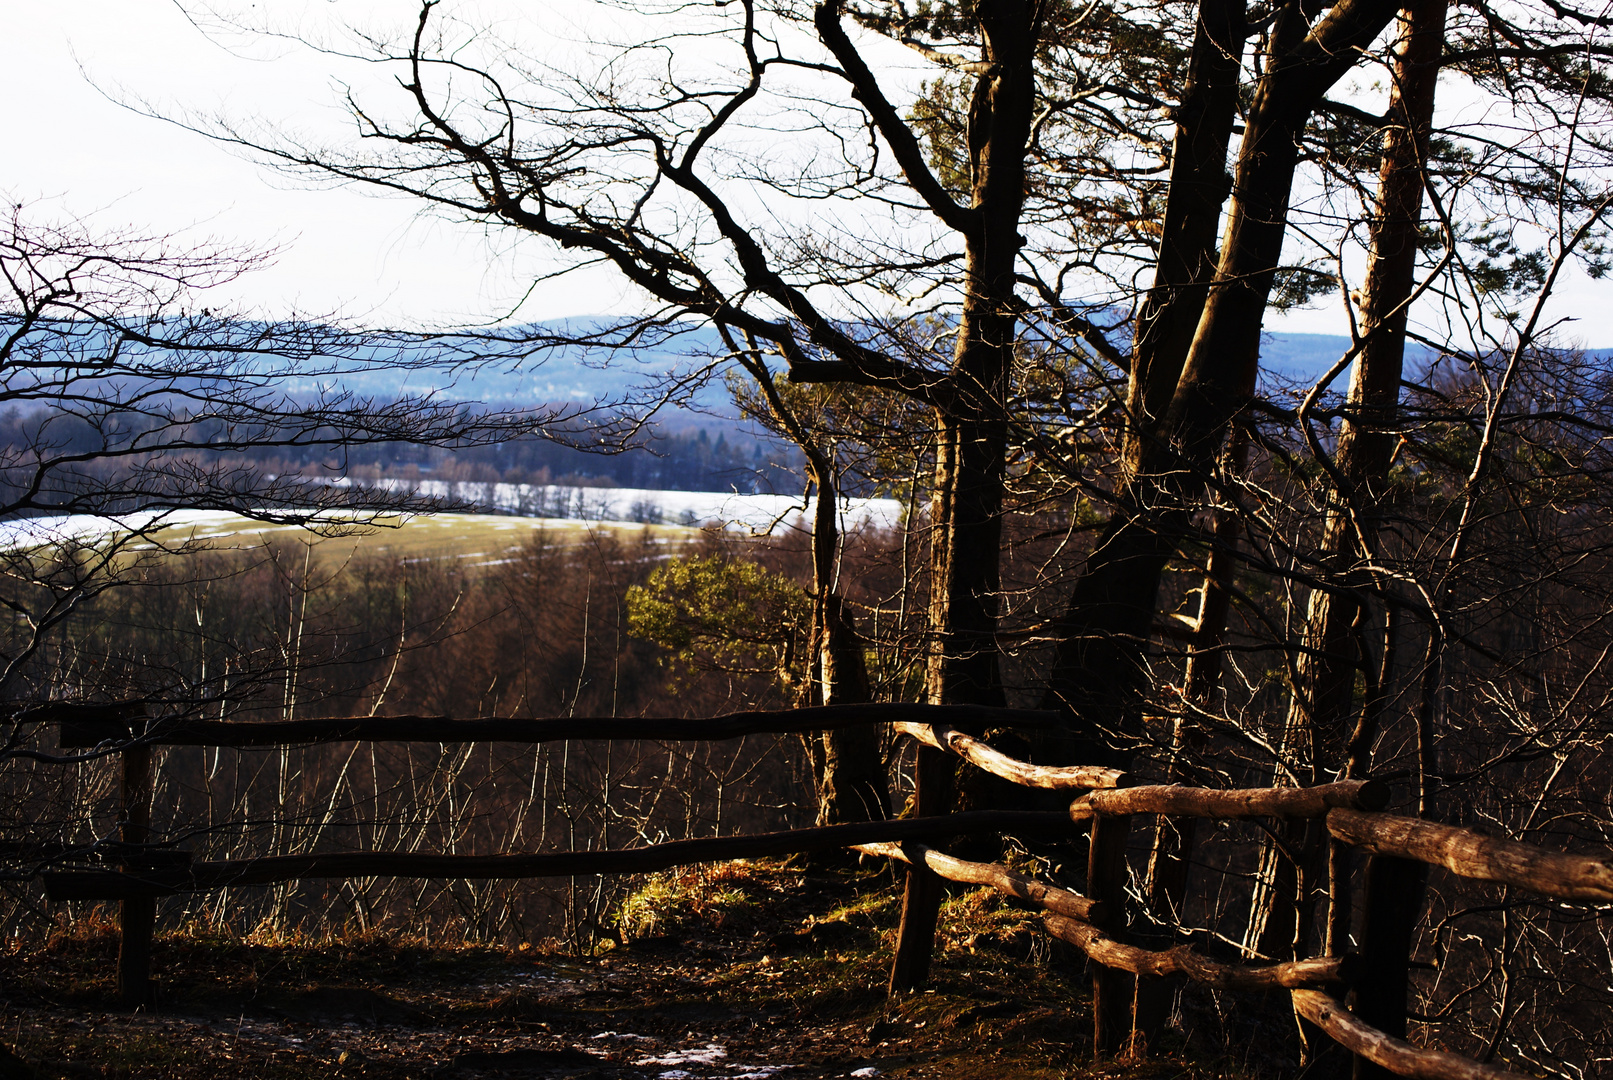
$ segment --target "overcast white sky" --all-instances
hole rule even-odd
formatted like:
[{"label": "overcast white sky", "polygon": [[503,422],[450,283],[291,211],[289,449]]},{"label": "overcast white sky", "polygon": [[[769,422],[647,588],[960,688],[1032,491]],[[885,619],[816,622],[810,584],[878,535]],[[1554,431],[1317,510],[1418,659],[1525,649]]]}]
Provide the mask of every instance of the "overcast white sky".
[{"label": "overcast white sky", "polygon": [[[150,100],[160,106],[274,119],[313,128],[341,123],[332,82],[321,61],[292,49],[258,48],[246,59],[208,41],[169,0],[77,0],[73,3],[8,5],[8,59],[0,68],[0,93],[8,106],[8,151],[0,178],[0,190],[19,200],[53,199],[64,213],[96,216],[103,225],[198,233],[284,249],[275,266],[238,286],[240,300],[266,313],[340,311],[359,320],[458,323],[493,318],[524,290],[545,256],[536,244],[500,254],[475,230],[423,217],[409,200],[377,198],[352,189],[305,190],[193,133],[127,111],[102,92]],[[629,310],[637,301],[606,272],[543,288],[521,312],[526,319]],[[1571,335],[1590,346],[1613,346],[1613,282],[1591,282],[1574,274],[1559,293],[1555,313],[1580,318]],[[300,0],[313,18],[356,9],[366,17],[411,19],[413,0],[334,5],[328,0]],[[558,0],[530,0],[505,6],[524,21],[572,33],[565,19],[578,8]],[[1271,329],[1332,333],[1346,332],[1337,306],[1292,314]],[[297,5],[271,5],[277,15]]]},{"label": "overcast white sky", "polygon": [[[9,62],[0,66],[0,94],[8,104],[9,151],[0,174],[0,188],[18,200],[47,199],[72,215],[93,215],[104,227],[127,225],[164,232],[180,230],[284,249],[273,268],[244,280],[238,288],[244,302],[267,311],[343,312],[358,319],[454,322],[484,319],[524,291],[531,279],[512,274],[508,258],[499,260],[479,232],[419,215],[417,203],[342,189],[308,190],[190,131],[131,112],[108,97],[144,98],[160,108],[284,120],[300,127],[341,131],[333,84],[317,59],[291,48],[256,50],[262,59],[242,58],[211,42],[167,0],[76,0],[71,4],[21,4],[8,7]],[[608,276],[545,290],[523,313],[535,318],[619,309],[630,301]],[[364,5],[411,14],[413,3]]]}]

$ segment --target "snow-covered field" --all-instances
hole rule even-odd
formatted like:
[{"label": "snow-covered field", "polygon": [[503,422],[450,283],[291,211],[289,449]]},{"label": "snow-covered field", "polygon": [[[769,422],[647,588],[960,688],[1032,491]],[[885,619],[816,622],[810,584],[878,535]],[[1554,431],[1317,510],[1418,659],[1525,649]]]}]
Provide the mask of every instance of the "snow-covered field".
[{"label": "snow-covered field", "polygon": [[[540,527],[577,528],[582,521],[602,527],[637,528],[647,523],[705,528],[715,526],[760,535],[810,528],[812,503],[786,496],[612,488],[579,488],[501,484],[452,484],[430,480],[410,487],[425,497],[463,500],[508,509],[506,514],[423,514],[400,522],[394,519],[388,532],[414,533],[423,530],[446,542],[463,532],[517,532]],[[223,510],[175,510],[163,512],[142,512],[110,517],[84,514],[0,521],[0,550],[41,547],[133,531],[161,533],[164,540],[224,540],[231,537],[256,538],[270,534],[302,532],[299,525],[266,523]],[[891,499],[842,499],[840,517],[843,529],[898,527],[902,503]],[[348,515],[325,513],[321,520],[335,524],[351,519]]]},{"label": "snow-covered field", "polygon": [[0,550],[12,550],[78,541],[82,542],[115,532],[147,531],[171,528],[192,528],[198,537],[231,535],[248,525],[259,531],[298,527],[256,523],[229,511],[213,510],[172,510],[168,511],[145,511],[110,517],[87,514],[38,517],[0,521]]},{"label": "snow-covered field", "polygon": [[[702,527],[716,525],[762,534],[800,527],[800,516],[810,523],[814,501],[786,495],[494,483],[382,480],[379,485],[388,490],[405,490],[430,498],[455,499],[524,516],[618,522],[651,522]],[[899,500],[878,498],[844,498],[840,500],[840,520],[842,529],[870,528],[895,529],[900,525],[903,506]]]}]

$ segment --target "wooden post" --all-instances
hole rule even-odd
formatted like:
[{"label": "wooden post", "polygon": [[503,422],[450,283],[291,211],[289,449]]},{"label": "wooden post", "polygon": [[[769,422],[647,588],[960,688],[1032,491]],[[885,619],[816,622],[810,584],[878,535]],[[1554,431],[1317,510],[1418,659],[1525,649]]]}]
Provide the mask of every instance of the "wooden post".
[{"label": "wooden post", "polygon": [[[1129,816],[1107,817],[1093,817],[1088,866],[1088,896],[1101,904],[1107,915],[1105,930],[1118,939],[1125,926],[1124,908],[1127,867],[1126,852],[1131,820]],[[1135,978],[1127,972],[1107,967],[1092,961],[1094,1055],[1099,1057],[1119,1051],[1130,1041]]]},{"label": "wooden post", "polygon": [[1322,954],[1328,956],[1338,956],[1350,950],[1349,935],[1352,919],[1352,884],[1353,848],[1329,836],[1323,839],[1328,846],[1328,896],[1327,919]]},{"label": "wooden post", "polygon": [[[1361,968],[1354,995],[1354,1015],[1363,1023],[1394,1038],[1403,1039],[1406,1033],[1410,954],[1413,934],[1421,912],[1427,870],[1422,862],[1375,854],[1368,861],[1364,874]],[[1353,1072],[1354,1080],[1389,1080],[1394,1074],[1363,1056],[1356,1055]]]},{"label": "wooden post", "polygon": [[[152,1004],[151,954],[156,902],[154,895],[122,899],[120,909],[120,942],[117,973],[117,992],[123,1004],[130,1008],[150,1008]],[[127,844],[143,844],[149,839],[152,786],[152,752],[150,746],[140,745],[124,750],[121,796],[121,822],[120,839]],[[124,862],[124,872],[137,871],[143,867],[137,862]]]},{"label": "wooden post", "polygon": [[[943,879],[919,859],[908,867],[905,879],[901,920],[888,988],[891,995],[912,990],[927,982],[944,888]],[[947,813],[952,800],[953,759],[943,751],[919,745],[915,759],[914,813],[919,817]]]}]

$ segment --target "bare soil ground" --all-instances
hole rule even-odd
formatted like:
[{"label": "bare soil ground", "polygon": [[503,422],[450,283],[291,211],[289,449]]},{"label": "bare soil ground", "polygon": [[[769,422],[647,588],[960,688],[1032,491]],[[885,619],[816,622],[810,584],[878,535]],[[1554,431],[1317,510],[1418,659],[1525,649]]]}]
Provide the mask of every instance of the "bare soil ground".
[{"label": "bare soil ground", "polygon": [[117,1009],[112,989],[117,935],[106,923],[83,926],[41,948],[0,955],[0,1038],[15,1054],[0,1061],[0,1077],[265,1078],[320,1076],[385,1080],[511,1077],[643,1080],[797,1080],[854,1076],[985,1078],[1091,1076],[1117,1072],[1160,1079],[1225,1073],[1223,1066],[1169,1055],[1142,1063],[1091,1069],[1085,980],[1079,962],[1053,953],[1028,916],[979,893],[955,898],[944,914],[932,989],[892,999],[883,990],[897,900],[888,875],[812,873],[777,864],[742,864],[658,879],[643,890],[623,915],[630,941],[592,957],[539,948],[442,947],[378,938],[309,944],[188,931],[158,937],[159,1007],[148,1013]]}]

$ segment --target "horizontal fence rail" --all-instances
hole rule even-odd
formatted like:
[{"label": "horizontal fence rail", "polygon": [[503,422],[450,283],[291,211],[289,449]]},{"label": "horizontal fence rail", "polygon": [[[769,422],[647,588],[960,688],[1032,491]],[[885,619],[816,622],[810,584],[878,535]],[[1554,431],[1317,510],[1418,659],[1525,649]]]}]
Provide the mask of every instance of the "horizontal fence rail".
[{"label": "horizontal fence rail", "polygon": [[1054,811],[975,811],[935,817],[853,823],[762,834],[674,841],[630,849],[527,854],[467,855],[378,852],[315,853],[193,863],[189,865],[136,871],[73,870],[42,874],[48,895],[54,900],[93,900],[265,885],[300,879],[372,877],[377,876],[450,879],[512,879],[651,872],[692,864],[820,852],[876,842],[1000,832],[1054,835],[1073,831],[1067,816]]},{"label": "horizontal fence rail", "polygon": [[[790,734],[877,723],[924,728],[932,723],[1047,728],[1060,723],[1057,713],[961,705],[951,706],[888,703],[808,707],[787,711],[739,712],[713,718],[597,717],[456,719],[444,716],[402,715],[356,718],[250,721],[206,720],[186,717],[152,719],[137,730],[127,710],[87,716],[68,716],[59,721],[61,747],[86,749],[133,739],[147,745],[262,748],[349,741],[424,742],[437,743],[493,741],[523,743],[587,740],[719,741],[757,734]],[[37,722],[50,722],[50,715],[43,708],[24,715]]]},{"label": "horizontal fence rail", "polygon": [[941,877],[960,883],[990,886],[999,892],[1052,912],[1087,921],[1102,922],[1108,918],[1108,909],[1104,904],[1069,890],[1043,883],[1015,872],[1000,864],[986,864],[959,859],[917,843],[872,843],[855,845],[855,849],[863,853],[896,859],[910,864],[921,862]]},{"label": "horizontal fence rail", "polygon": [[1097,926],[1051,912],[1043,917],[1050,934],[1075,946],[1096,962],[1137,975],[1160,977],[1179,975],[1216,989],[1250,991],[1317,986],[1352,982],[1354,957],[1326,957],[1267,964],[1235,965],[1211,960],[1182,945],[1160,952],[1123,944],[1106,936]]},{"label": "horizontal fence rail", "polygon": [[1072,820],[1083,821],[1096,816],[1117,817],[1146,814],[1217,819],[1235,819],[1257,817],[1292,818],[1321,818],[1336,808],[1380,809],[1388,804],[1390,792],[1386,784],[1371,780],[1356,780],[1302,788],[1212,789],[1172,785],[1152,785],[1093,792],[1076,800],[1069,809]]},{"label": "horizontal fence rail", "polygon": [[1524,843],[1485,836],[1471,830],[1412,818],[1383,814],[1367,814],[1340,809],[1327,814],[1327,825],[1333,837],[1372,853],[1407,858],[1442,867],[1460,876],[1516,886],[1554,897],[1602,904],[1613,903],[1613,854],[1600,857],[1555,853]]},{"label": "horizontal fence rail", "polygon": [[[648,872],[690,864],[851,848],[950,881],[984,886],[1039,909],[1049,934],[1078,948],[1094,965],[1095,1049],[1115,1049],[1118,984],[1096,972],[1126,972],[1140,979],[1183,978],[1221,991],[1290,991],[1294,1011],[1361,1060],[1418,1080],[1519,1080],[1520,1075],[1454,1054],[1423,1049],[1365,1023],[1332,994],[1362,983],[1369,957],[1349,954],[1272,962],[1224,963],[1182,945],[1155,951],[1120,941],[1127,824],[1134,815],[1216,819],[1322,819],[1331,839],[1370,854],[1434,865],[1467,878],[1524,888],[1546,896],[1593,904],[1613,904],[1613,855],[1569,855],[1455,826],[1384,813],[1390,790],[1379,780],[1350,780],[1304,788],[1209,789],[1177,785],[1137,785],[1125,771],[1103,767],[1034,765],[1006,755],[958,727],[1048,727],[1060,722],[1057,714],[1004,709],[899,704],[839,706],[694,719],[381,717],[354,719],[243,722],[140,718],[140,709],[126,705],[44,707],[12,717],[60,724],[62,746],[122,748],[125,762],[125,820],[138,822],[151,745],[255,747],[367,740],[445,742],[488,741],[537,742],[573,739],[720,740],[753,734],[805,732],[866,723],[886,723],[923,745],[1029,788],[1081,791],[1065,812],[982,811],[663,843],[625,850],[457,855],[360,851],[190,863],[186,852],[143,842],[144,832],[126,829],[122,841],[64,854],[65,858],[121,860],[122,869],[71,869],[40,874],[52,900],[122,899],[125,915],[119,986],[142,987],[149,958],[150,903],[158,895],[326,877],[517,878]],[[1093,829],[1086,895],[1027,876],[1002,864],[961,860],[923,842],[967,834],[1069,834],[1083,822]]]},{"label": "horizontal fence rail", "polygon": [[1375,1029],[1361,1022],[1336,999],[1327,994],[1312,990],[1298,989],[1291,992],[1296,1012],[1348,1050],[1396,1074],[1420,1080],[1525,1080],[1524,1074],[1485,1065],[1457,1054],[1424,1049]]},{"label": "horizontal fence rail", "polygon": [[1020,761],[998,751],[976,738],[942,722],[893,722],[894,729],[916,739],[925,745],[956,755],[987,772],[1027,787],[1052,790],[1126,787],[1132,780],[1123,770],[1094,766],[1038,766]]}]

